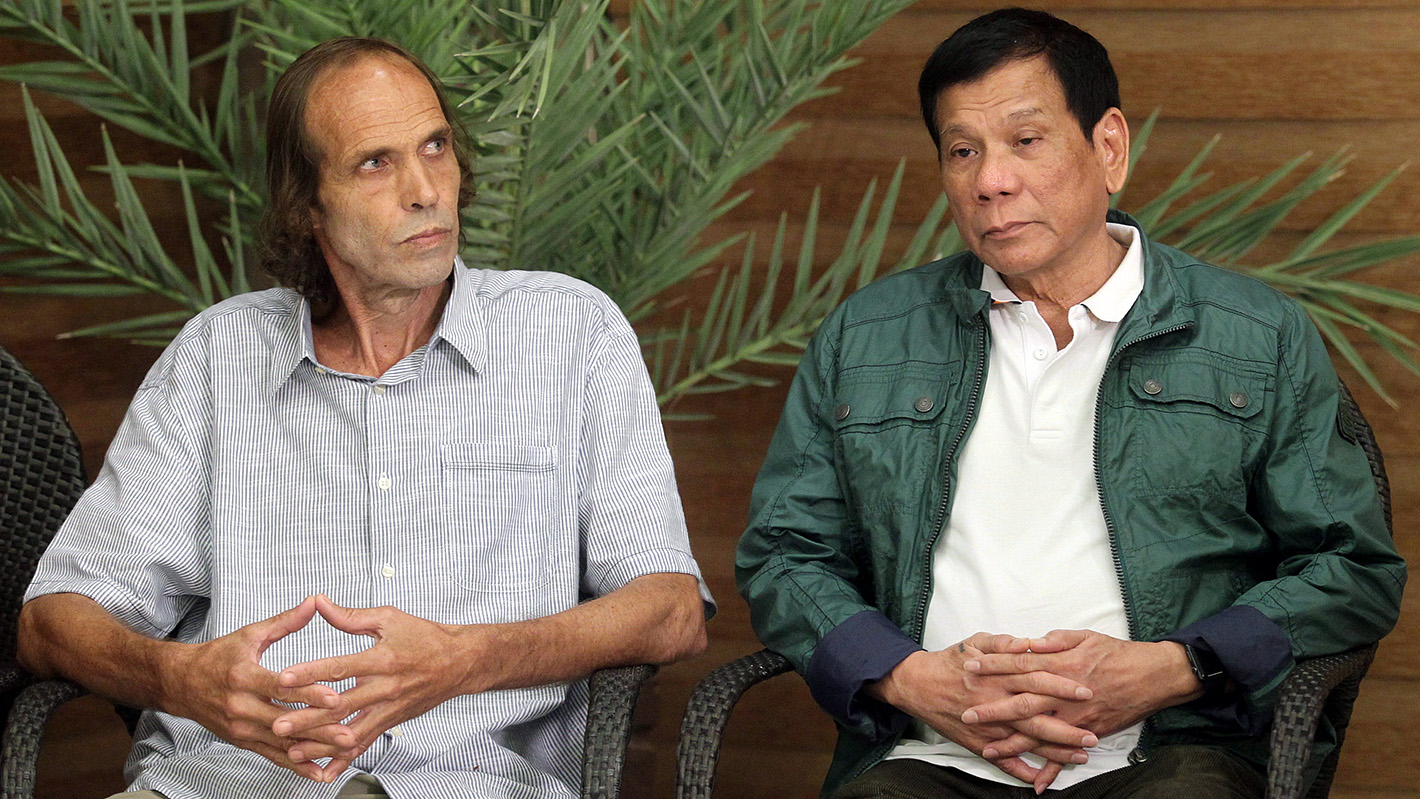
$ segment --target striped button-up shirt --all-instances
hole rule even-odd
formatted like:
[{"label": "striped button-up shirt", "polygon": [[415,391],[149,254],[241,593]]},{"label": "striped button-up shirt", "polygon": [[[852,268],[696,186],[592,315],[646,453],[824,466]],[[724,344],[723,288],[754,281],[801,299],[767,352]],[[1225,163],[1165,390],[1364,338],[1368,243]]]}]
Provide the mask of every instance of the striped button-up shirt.
[{"label": "striped button-up shirt", "polygon": [[[338,373],[319,364],[313,351],[309,305],[290,290],[275,289],[225,300],[192,320],[151,369],[115,439],[103,471],[53,540],[26,597],[68,591],[91,597],[126,625],[145,634],[191,642],[210,640],[288,609],[318,591],[347,607],[394,606],[419,617],[450,624],[511,622],[558,613],[652,572],[700,573],[692,557],[659,414],[635,335],[617,307],[595,288],[558,274],[472,271],[458,264],[449,301],[432,339],[378,378]],[[383,734],[347,773],[373,773],[392,797],[550,797],[576,794],[587,705],[585,680],[457,697]],[[127,766],[132,789],[154,788],[173,798],[333,797],[340,785],[319,785],[222,741],[191,720],[151,711],[144,713]],[[372,641],[339,632],[317,617],[308,627],[272,645],[261,660],[267,669],[364,650]]]}]

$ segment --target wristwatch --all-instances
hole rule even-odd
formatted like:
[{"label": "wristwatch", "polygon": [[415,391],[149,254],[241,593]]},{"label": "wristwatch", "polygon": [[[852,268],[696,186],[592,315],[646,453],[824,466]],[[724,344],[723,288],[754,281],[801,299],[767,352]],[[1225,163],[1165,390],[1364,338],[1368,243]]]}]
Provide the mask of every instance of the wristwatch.
[{"label": "wristwatch", "polygon": [[1215,653],[1207,650],[1200,649],[1188,644],[1183,644],[1186,657],[1193,673],[1203,686],[1205,698],[1216,698],[1224,693],[1227,683],[1227,677],[1220,660]]}]

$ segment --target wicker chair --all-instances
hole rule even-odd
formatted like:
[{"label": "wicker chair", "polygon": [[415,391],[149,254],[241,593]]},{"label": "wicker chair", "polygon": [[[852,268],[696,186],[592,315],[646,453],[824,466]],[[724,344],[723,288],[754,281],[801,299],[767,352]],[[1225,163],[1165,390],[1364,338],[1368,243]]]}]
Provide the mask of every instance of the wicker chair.
[{"label": "wicker chair", "polygon": [[[7,717],[17,694],[32,681],[16,662],[17,620],[24,592],[46,545],[87,485],[78,442],[62,412],[35,378],[7,351],[0,347],[0,461],[0,522],[6,531],[3,541],[4,565],[0,580],[4,612],[0,614],[0,688]],[[3,751],[7,771],[14,748],[7,730]],[[5,796],[11,795],[8,778],[3,787]]]},{"label": "wicker chair", "polygon": [[[87,485],[78,443],[62,412],[34,377],[11,354],[0,347],[0,414],[4,414],[0,442],[0,518],[7,533],[3,543],[4,567],[0,572],[0,586],[5,604],[0,619],[0,708],[6,716],[0,767],[0,798],[26,799],[34,794],[38,753],[46,723],[56,707],[87,692],[64,680],[36,681],[18,666],[15,656],[17,623],[22,597],[44,549]],[[641,665],[597,671],[590,680],[590,707],[586,729],[582,795],[583,799],[615,799],[619,794],[633,711],[642,686],[657,670],[651,665]],[[138,713],[122,707],[118,710],[132,733]]]},{"label": "wicker chair", "polygon": [[[1266,799],[1324,799],[1329,795],[1342,743],[1361,681],[1375,656],[1376,644],[1350,651],[1301,661],[1283,683],[1272,723]],[[701,680],[691,695],[683,723],[678,748],[677,799],[711,799],[716,767],[724,731],[735,703],[744,692],[756,684],[793,670],[787,658],[768,649],[744,656],[718,668]],[[1392,532],[1390,489],[1382,457],[1373,432],[1344,383],[1340,386],[1343,418],[1366,453],[1383,507],[1387,532]],[[1337,730],[1338,746],[1320,766],[1318,776],[1304,794],[1304,776],[1320,717],[1325,716]]]}]

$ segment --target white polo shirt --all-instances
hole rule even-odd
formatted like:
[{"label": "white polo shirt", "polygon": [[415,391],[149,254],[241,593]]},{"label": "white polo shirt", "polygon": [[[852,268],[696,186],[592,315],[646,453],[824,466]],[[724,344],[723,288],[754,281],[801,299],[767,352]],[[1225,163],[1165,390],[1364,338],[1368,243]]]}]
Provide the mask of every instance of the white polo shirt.
[{"label": "white polo shirt", "polygon": [[[922,643],[927,650],[942,650],[980,631],[1035,638],[1055,629],[1091,629],[1123,640],[1131,637],[1096,483],[1094,440],[1096,398],[1117,329],[1143,287],[1142,249],[1132,226],[1108,224],[1109,235],[1129,249],[1111,278],[1096,293],[1067,312],[1074,338],[1057,352],[1053,335],[1034,302],[1022,302],[991,268],[983,269],[982,289],[992,294],[990,364],[975,425],[960,454],[952,512],[933,552],[933,583]],[[915,720],[889,758],[911,757],[958,769],[978,777],[1018,785],[1023,784]],[[1063,788],[1127,764],[1127,754],[1137,743],[1141,724],[1102,739],[1087,764],[1066,766],[1051,788]],[[1042,761],[1028,754],[1026,760],[1037,766]]]}]

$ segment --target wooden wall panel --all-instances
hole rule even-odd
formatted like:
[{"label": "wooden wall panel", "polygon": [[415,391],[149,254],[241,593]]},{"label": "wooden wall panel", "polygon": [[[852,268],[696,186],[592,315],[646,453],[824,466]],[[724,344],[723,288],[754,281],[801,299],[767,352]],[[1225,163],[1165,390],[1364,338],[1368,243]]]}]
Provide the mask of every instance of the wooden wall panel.
[{"label": "wooden wall panel", "polygon": [[[1420,5],[1380,0],[1060,0],[1047,6],[1096,34],[1114,54],[1130,123],[1136,127],[1157,107],[1163,116],[1123,204],[1127,208],[1156,194],[1215,133],[1223,136],[1210,163],[1213,188],[1269,170],[1309,150],[1318,159],[1350,144],[1354,158],[1346,173],[1287,223],[1285,234],[1256,254],[1260,259],[1286,250],[1344,200],[1412,158],[1420,132]],[[915,83],[920,66],[941,37],[988,6],[954,0],[922,0],[874,35],[856,53],[864,62],[834,79],[841,92],[809,104],[792,116],[808,128],[777,159],[743,184],[755,194],[711,230],[715,234],[752,229],[766,245],[781,211],[801,222],[815,185],[824,191],[820,262],[831,258],[870,178],[886,181],[901,158],[908,166],[892,242],[900,249],[939,192],[934,153],[916,111]],[[732,582],[733,550],[747,511],[748,493],[782,402],[783,387],[690,398],[677,410],[713,413],[719,421],[671,424],[668,432],[694,545],[721,606],[705,656],[661,670],[641,712],[645,726],[634,746],[627,796],[664,797],[673,793],[674,743],[681,708],[694,682],[715,665],[759,647]],[[55,340],[62,331],[155,308],[144,298],[118,303],[30,298],[0,295],[0,342],[24,358],[55,393],[84,441],[90,471],[96,468],[127,403],[157,351],[116,342]],[[1416,799],[1420,755],[1408,742],[1420,699],[1420,589],[1410,590],[1398,629],[1384,642],[1359,704],[1334,797],[1341,799]],[[834,733],[797,676],[787,675],[752,691],[732,721],[719,775],[720,795],[733,799],[816,796]],[[1343,367],[1385,449],[1394,487],[1397,543],[1413,564],[1420,562],[1420,379],[1382,359],[1374,346],[1362,342],[1360,350],[1374,357],[1401,408],[1390,408]],[[103,796],[116,780],[123,748],[111,716],[93,700],[66,714],[45,768],[49,797]],[[1420,232],[1420,169],[1404,173],[1336,242],[1347,245],[1380,235]],[[90,164],[99,159],[97,121],[67,103],[37,98],[74,160]],[[8,154],[4,174],[34,179],[15,86],[0,85],[0,145]],[[70,767],[73,736],[95,740],[107,776],[78,775]],[[172,153],[112,130],[125,159],[172,163]],[[1418,258],[1370,275],[1375,284],[1416,289]],[[161,227],[181,230],[175,195],[153,209]],[[1420,339],[1420,315],[1386,312],[1384,320]],[[0,44],[0,64],[29,57],[34,49]],[[90,179],[96,197],[107,197],[104,178]],[[631,0],[612,0],[613,13],[624,14]],[[683,289],[687,297],[703,296],[698,282]]]},{"label": "wooden wall panel", "polygon": [[[1345,172],[1284,222],[1281,229],[1310,231],[1338,207],[1415,157],[1411,143],[1420,132],[1420,124],[1403,120],[1352,121],[1337,123],[1311,121],[1174,120],[1166,117],[1156,126],[1120,203],[1126,211],[1159,195],[1215,135],[1220,138],[1203,170],[1212,175],[1199,194],[1266,174],[1298,155],[1313,153],[1312,158],[1297,171],[1297,178],[1344,148],[1352,157]],[[754,193],[729,215],[736,222],[750,222],[788,212],[791,218],[804,218],[815,186],[821,188],[823,209],[830,219],[852,217],[870,180],[886,183],[902,159],[908,163],[900,201],[904,224],[921,217],[940,194],[935,151],[919,117],[874,119],[800,118],[808,127],[779,157],[743,181]],[[1420,192],[1420,169],[1407,169],[1348,226],[1348,232],[1395,233],[1420,229],[1420,205],[1413,200]],[[1143,110],[1128,116],[1132,128],[1138,130],[1150,114]]]}]

